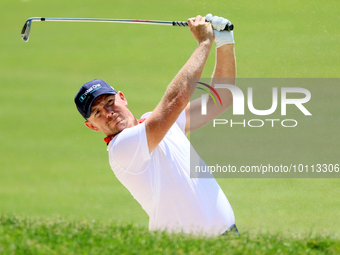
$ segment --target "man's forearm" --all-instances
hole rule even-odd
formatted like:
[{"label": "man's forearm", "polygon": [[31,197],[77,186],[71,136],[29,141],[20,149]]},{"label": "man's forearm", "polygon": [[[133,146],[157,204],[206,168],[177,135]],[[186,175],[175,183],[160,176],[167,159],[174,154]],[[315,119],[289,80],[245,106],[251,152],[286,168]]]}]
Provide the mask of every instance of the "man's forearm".
[{"label": "man's forearm", "polygon": [[149,152],[152,152],[162,140],[168,131],[175,122],[180,114],[186,107],[190,99],[190,78],[200,77],[212,46],[213,40],[213,31],[210,24],[206,23],[204,18],[199,15],[195,18],[188,19],[188,25],[191,32],[199,45],[189,59],[170,84],[167,89],[161,101],[149,117],[145,120],[145,128],[148,142]]},{"label": "man's forearm", "polygon": [[184,102],[184,104],[188,103],[190,99],[190,90],[194,90],[196,88],[190,88],[190,79],[195,78],[200,78],[201,76],[210,51],[212,46],[212,41],[206,40],[199,45],[186,63],[182,68],[168,87],[165,96],[170,101],[176,97],[180,97]]},{"label": "man's forearm", "polygon": [[234,44],[226,44],[216,49],[216,62],[215,69],[213,74],[213,78],[236,78],[236,60],[234,50]]}]

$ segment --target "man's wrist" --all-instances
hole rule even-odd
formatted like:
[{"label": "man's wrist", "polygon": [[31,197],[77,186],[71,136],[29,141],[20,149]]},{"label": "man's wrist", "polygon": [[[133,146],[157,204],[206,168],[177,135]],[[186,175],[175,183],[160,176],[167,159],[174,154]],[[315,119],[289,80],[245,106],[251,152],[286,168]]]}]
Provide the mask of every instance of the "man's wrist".
[{"label": "man's wrist", "polygon": [[233,43],[231,44],[225,44],[217,48],[216,47],[217,53],[223,53],[221,54],[228,53],[232,53],[234,50],[234,45]]},{"label": "man's wrist", "polygon": [[213,38],[208,38],[204,40],[199,43],[199,45],[210,46],[211,47],[214,41]]}]

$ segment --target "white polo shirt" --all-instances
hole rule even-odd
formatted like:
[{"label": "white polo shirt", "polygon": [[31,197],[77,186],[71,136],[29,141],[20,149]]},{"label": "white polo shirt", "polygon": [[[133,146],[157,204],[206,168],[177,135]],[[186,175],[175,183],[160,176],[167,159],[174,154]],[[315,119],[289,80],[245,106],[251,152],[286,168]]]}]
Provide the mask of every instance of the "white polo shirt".
[{"label": "white polo shirt", "polygon": [[[214,178],[190,178],[190,151],[191,145],[185,134],[185,127],[186,119],[184,110],[177,120],[157,147],[150,154],[149,151],[144,123],[124,130],[115,137],[108,145],[109,159],[111,168],[118,179],[130,192],[133,197],[138,201],[149,217],[149,230],[165,230],[169,232],[180,232],[209,235],[220,235],[235,223],[234,213],[225,195]],[[152,113],[146,113],[141,118],[145,118]]]}]

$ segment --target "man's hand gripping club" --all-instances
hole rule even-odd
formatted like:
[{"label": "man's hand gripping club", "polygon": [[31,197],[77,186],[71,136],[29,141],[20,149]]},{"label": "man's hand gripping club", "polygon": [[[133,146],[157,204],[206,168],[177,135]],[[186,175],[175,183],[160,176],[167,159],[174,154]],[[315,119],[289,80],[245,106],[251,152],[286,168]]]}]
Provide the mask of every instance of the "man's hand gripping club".
[{"label": "man's hand gripping club", "polygon": [[226,44],[233,44],[234,42],[233,31],[224,31],[224,29],[227,24],[232,24],[229,20],[222,17],[216,16],[211,15],[213,14],[207,14],[206,16],[206,20],[210,22],[214,30],[215,41],[216,43],[216,48],[218,48]]},{"label": "man's hand gripping club", "polygon": [[206,22],[206,18],[199,15],[195,18],[191,18],[187,20],[187,22],[191,32],[193,35],[195,39],[199,44],[207,40],[212,41],[214,40],[214,35],[211,28],[210,24],[207,24]]}]

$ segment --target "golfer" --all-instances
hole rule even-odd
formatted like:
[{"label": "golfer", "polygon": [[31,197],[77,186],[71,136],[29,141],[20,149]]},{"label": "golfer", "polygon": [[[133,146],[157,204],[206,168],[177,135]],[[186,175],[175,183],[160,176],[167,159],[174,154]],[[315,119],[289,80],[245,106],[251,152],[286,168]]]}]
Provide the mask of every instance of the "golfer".
[{"label": "golfer", "polygon": [[[213,78],[230,78],[234,81],[236,74],[233,32],[221,31],[229,21],[226,19],[209,14],[205,17],[199,16],[188,19],[188,25],[192,34],[198,45],[189,59],[168,86],[162,99],[153,111],[145,114],[139,120],[127,109],[128,101],[122,91],[117,92],[103,80],[97,79],[83,85],[76,96],[75,101],[78,111],[86,119],[85,124],[88,128],[105,133],[110,165],[116,177],[130,192],[139,203],[149,216],[149,230],[164,230],[170,232],[182,232],[192,234],[219,235],[232,231],[237,232],[234,215],[230,203],[214,178],[190,178],[190,157],[195,158],[190,152],[191,145],[186,136],[189,132],[200,128],[215,118],[232,105],[232,93],[227,89],[217,89],[223,106],[215,106],[213,100],[207,102],[207,115],[201,115],[201,99],[195,100],[189,103],[191,95],[195,89],[195,84],[190,83],[191,78],[200,78],[207,59],[215,40],[216,43],[216,62]],[[147,101],[148,94],[143,95]]]}]

